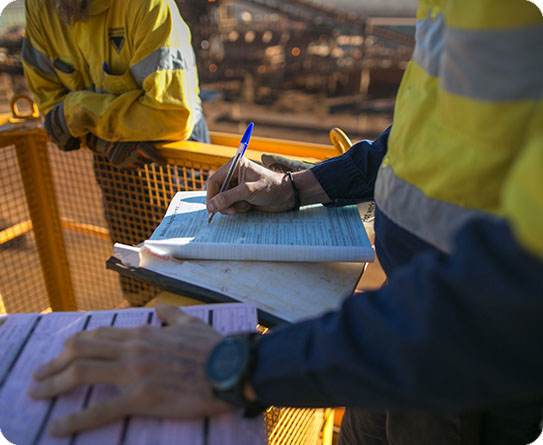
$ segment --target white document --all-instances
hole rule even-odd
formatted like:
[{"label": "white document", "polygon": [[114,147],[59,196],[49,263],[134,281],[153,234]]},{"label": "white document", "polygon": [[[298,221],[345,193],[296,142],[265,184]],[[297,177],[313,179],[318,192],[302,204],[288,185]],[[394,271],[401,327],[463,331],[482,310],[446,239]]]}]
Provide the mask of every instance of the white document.
[{"label": "white document", "polygon": [[263,261],[333,262],[364,262],[373,261],[374,253],[356,206],[335,208],[318,205],[303,207],[297,212],[272,213],[253,211],[233,216],[217,214],[211,224],[207,224],[208,216],[205,204],[206,192],[178,192],[173,199],[164,218],[145,245],[159,249],[177,258],[189,259]]},{"label": "white document", "polygon": [[338,309],[345,298],[353,292],[362,273],[365,263],[268,262],[250,261],[178,260],[160,250],[147,245],[140,247],[129,246],[117,243],[114,247],[115,256],[128,266],[141,268],[224,295],[240,302],[254,304],[260,310],[277,318],[273,323],[287,322],[291,323],[320,315],[328,311]]},{"label": "white document", "polygon": [[[83,386],[55,399],[34,401],[27,394],[32,379],[31,375],[35,368],[56,356],[61,350],[65,339],[73,333],[83,330],[90,330],[105,325],[129,327],[147,324],[159,328],[160,324],[153,309],[143,308],[105,311],[40,314],[13,314],[4,318],[0,328],[0,431],[11,442],[17,444],[57,445],[64,444],[103,444],[158,445],[191,444],[222,445],[228,443],[245,445],[257,445],[267,443],[263,418],[244,419],[240,411],[210,418],[185,421],[144,417],[134,417],[64,439],[55,439],[47,434],[47,427],[50,421],[80,410],[91,404],[106,400],[116,395],[117,388],[106,385]],[[201,319],[223,334],[255,330],[257,321],[256,309],[253,305],[233,304],[183,307],[185,312]]]}]

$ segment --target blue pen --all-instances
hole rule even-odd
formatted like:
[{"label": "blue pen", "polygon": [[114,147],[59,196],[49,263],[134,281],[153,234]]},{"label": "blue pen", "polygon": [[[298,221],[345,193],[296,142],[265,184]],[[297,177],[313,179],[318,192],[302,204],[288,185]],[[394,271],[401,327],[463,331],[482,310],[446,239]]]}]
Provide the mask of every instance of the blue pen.
[{"label": "blue pen", "polygon": [[[242,158],[249,143],[254,125],[255,124],[251,122],[244,133],[237,151],[232,161],[226,177],[221,187],[220,192],[221,193],[227,190],[233,175],[238,165],[241,158]],[[208,224],[211,222],[214,216],[215,212],[213,212],[209,217]]]}]

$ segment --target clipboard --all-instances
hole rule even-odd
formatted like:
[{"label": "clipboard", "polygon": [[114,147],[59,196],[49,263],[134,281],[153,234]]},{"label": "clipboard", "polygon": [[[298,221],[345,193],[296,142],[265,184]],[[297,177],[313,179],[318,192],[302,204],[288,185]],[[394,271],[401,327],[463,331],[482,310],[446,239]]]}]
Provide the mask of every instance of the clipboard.
[{"label": "clipboard", "polygon": [[[338,309],[344,299],[353,293],[362,275],[367,263],[284,263],[249,261],[178,260],[171,257],[156,256],[145,249],[116,244],[116,254],[107,260],[105,268],[115,271],[124,276],[132,278],[170,292],[193,298],[204,303],[228,303],[237,302],[255,304],[261,324],[270,327],[314,317],[331,310]],[[121,260],[119,251],[122,247],[132,249],[132,255],[139,253],[141,262]]]}]

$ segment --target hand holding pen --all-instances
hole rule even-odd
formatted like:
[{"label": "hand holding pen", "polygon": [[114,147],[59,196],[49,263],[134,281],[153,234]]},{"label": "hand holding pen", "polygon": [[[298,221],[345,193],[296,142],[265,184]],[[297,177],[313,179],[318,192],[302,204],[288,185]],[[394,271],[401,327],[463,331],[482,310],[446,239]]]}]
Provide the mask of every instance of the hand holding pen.
[{"label": "hand holding pen", "polygon": [[[255,123],[250,122],[240,142],[238,149],[231,162],[230,167],[228,171],[225,179],[220,189],[219,193],[221,193],[228,189],[232,178],[238,166],[240,159],[242,158],[249,143],[252,132]],[[208,219],[208,224],[211,222],[216,212],[211,212],[211,213]]]},{"label": "hand holding pen", "polygon": [[[222,214],[233,215],[250,211],[252,209],[270,212],[280,212],[292,210],[296,202],[291,181],[287,174],[273,171],[244,157],[239,157],[224,165],[208,178],[207,185],[207,209],[209,213],[221,212]],[[305,192],[305,183],[311,188],[311,194],[320,200],[309,203],[324,202],[331,202],[311,171],[307,170],[295,173],[298,186],[300,193]],[[233,164],[237,163],[237,167]]]}]

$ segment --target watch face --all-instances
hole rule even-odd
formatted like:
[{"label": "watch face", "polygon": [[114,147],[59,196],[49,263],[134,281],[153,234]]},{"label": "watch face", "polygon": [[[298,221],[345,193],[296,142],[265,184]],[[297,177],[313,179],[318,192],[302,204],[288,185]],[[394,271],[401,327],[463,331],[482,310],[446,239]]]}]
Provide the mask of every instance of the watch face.
[{"label": "watch face", "polygon": [[241,373],[244,369],[248,358],[248,354],[246,346],[238,340],[231,338],[226,338],[214,349],[207,363],[207,375],[215,389],[221,391],[227,390],[235,386],[241,377]]}]

